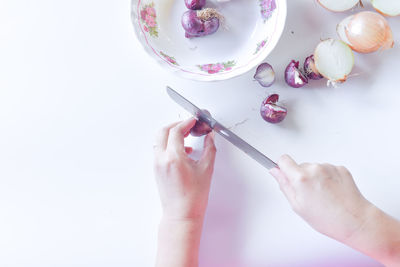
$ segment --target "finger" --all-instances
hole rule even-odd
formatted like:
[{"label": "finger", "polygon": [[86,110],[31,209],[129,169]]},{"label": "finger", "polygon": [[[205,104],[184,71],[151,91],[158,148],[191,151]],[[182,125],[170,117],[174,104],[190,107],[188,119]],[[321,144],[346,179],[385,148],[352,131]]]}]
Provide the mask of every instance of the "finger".
[{"label": "finger", "polygon": [[332,174],[339,174],[338,169],[336,168],[337,167],[331,164],[325,163],[323,164],[321,164],[321,165],[325,171],[326,171]]},{"label": "finger", "polygon": [[182,152],[183,153],[185,151],[184,146],[184,142],[185,134],[190,131],[190,129],[194,126],[196,122],[196,118],[190,118],[186,120],[182,122],[181,122],[171,129],[169,133],[167,148],[168,149],[174,150],[178,152]]},{"label": "finger", "polygon": [[203,152],[200,159],[198,163],[201,166],[205,168],[212,168],[214,167],[216,152],[216,148],[214,140],[215,140],[215,134],[213,131],[208,134],[207,135],[204,140],[204,147]]},{"label": "finger", "polygon": [[301,167],[288,155],[282,155],[278,161],[278,165],[280,169],[283,173],[289,180],[290,181],[292,181],[298,178],[302,175]]},{"label": "finger", "polygon": [[336,166],[337,171],[340,175],[345,176],[353,177],[352,176],[350,172],[346,167],[342,166]]},{"label": "finger", "polygon": [[191,154],[193,152],[193,148],[191,147],[185,147],[185,151],[187,154]]},{"label": "finger", "polygon": [[170,129],[176,126],[176,125],[181,122],[175,122],[166,126],[159,130],[156,136],[154,145],[153,146],[154,149],[161,150],[165,150],[167,145],[169,134]]},{"label": "finger", "polygon": [[283,192],[285,196],[289,201],[290,202],[292,202],[294,198],[294,191],[288,179],[285,175],[281,170],[277,168],[274,168],[270,170],[270,173],[275,179],[278,183],[281,191]]},{"label": "finger", "polygon": [[305,169],[310,167],[312,164],[313,163],[303,163],[299,164],[299,166],[301,169]]},{"label": "finger", "polygon": [[281,187],[281,188],[286,186],[289,182],[287,178],[281,170],[277,168],[274,168],[270,170],[270,173],[275,179]]}]

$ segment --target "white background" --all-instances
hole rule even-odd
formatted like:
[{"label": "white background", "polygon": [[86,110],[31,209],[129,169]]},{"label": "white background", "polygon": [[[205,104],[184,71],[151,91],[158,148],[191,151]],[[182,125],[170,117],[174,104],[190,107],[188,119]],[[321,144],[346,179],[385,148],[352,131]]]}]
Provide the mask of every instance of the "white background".
[{"label": "white background", "polygon": [[[164,87],[168,84],[202,107],[207,108],[219,120],[250,143],[274,159],[285,153],[291,154],[297,161],[328,162],[347,166],[352,172],[360,189],[367,198],[395,217],[400,218],[399,192],[400,104],[399,78],[400,52],[398,46],[389,51],[367,55],[356,55],[356,75],[338,89],[326,88],[323,81],[318,81],[303,89],[288,88],[283,82],[283,69],[291,59],[303,59],[313,51],[320,38],[335,37],[335,25],[350,13],[336,14],[324,10],[312,0],[289,0],[288,20],[284,33],[277,47],[267,59],[276,69],[278,81],[271,89],[264,89],[251,79],[254,71],[226,82],[200,83],[180,79],[163,70],[146,54],[134,36],[130,18],[130,2],[126,0],[73,0],[65,1],[43,0],[0,0],[0,266],[153,266],[156,245],[157,224],[161,214],[157,191],[152,172],[152,147],[154,133],[163,125],[189,116],[166,96]],[[286,267],[381,266],[368,258],[314,231],[293,213],[273,179],[265,169],[225,141],[217,138],[218,154],[201,247],[201,266],[214,267]],[[267,124],[259,116],[258,110],[263,97],[272,92],[278,92],[290,110],[287,119],[280,125]],[[400,45],[400,18],[390,18],[396,42]],[[202,140],[191,140],[198,148]],[[245,124],[233,125],[247,119]]]}]

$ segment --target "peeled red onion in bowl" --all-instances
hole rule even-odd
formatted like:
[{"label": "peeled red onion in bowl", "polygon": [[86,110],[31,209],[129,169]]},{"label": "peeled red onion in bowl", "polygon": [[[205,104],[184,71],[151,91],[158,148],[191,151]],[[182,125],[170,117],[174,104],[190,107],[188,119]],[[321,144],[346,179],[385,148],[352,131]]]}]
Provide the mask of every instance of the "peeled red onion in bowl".
[{"label": "peeled red onion in bowl", "polygon": [[185,0],[185,4],[187,8],[193,10],[197,10],[201,9],[205,6],[206,2],[206,0]]},{"label": "peeled red onion in bowl", "polygon": [[188,10],[182,15],[181,22],[185,32],[191,35],[198,35],[203,32],[204,32],[204,24],[202,20],[197,16],[197,11],[192,10]]},{"label": "peeled red onion in bowl", "polygon": [[208,8],[201,10],[188,10],[183,14],[181,19],[181,23],[185,31],[185,37],[190,38],[199,37],[209,35],[215,33],[218,29],[220,25],[220,19],[222,17],[215,9]]}]

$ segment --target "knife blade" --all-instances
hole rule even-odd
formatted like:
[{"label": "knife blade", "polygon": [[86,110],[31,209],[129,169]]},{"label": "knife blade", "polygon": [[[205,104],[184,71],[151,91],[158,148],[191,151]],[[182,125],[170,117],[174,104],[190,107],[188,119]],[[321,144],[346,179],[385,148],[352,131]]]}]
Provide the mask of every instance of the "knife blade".
[{"label": "knife blade", "polygon": [[181,95],[170,87],[168,85],[166,88],[168,94],[171,98],[173,100],[199,120],[204,122],[216,132],[228,141],[244,152],[263,166],[269,170],[273,168],[278,168],[277,164],[262,153],[253,147],[231,131],[217,121],[195,105]]}]

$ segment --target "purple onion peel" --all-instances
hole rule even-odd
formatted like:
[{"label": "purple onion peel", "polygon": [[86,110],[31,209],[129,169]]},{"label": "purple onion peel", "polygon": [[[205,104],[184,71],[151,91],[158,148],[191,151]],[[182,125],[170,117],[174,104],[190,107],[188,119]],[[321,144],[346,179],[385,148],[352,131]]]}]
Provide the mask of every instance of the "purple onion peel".
[{"label": "purple onion peel", "polygon": [[302,87],[308,83],[308,79],[307,78],[299,69],[299,62],[294,60],[292,60],[287,67],[285,71],[285,80],[288,85],[294,88],[298,88]]},{"label": "purple onion peel", "polygon": [[318,71],[315,66],[314,55],[310,55],[312,56],[307,57],[304,63],[304,71],[308,79],[317,80],[319,80],[323,78],[323,77]]},{"label": "purple onion peel", "polygon": [[254,76],[254,79],[259,82],[260,85],[264,87],[270,87],[275,81],[275,73],[271,65],[267,63],[262,63],[257,67],[256,72]]},{"label": "purple onion peel", "polygon": [[260,110],[261,117],[266,121],[270,123],[278,123],[284,120],[287,114],[287,109],[284,107],[278,104],[279,96],[278,94],[273,94],[269,96],[262,102],[262,104]]}]

